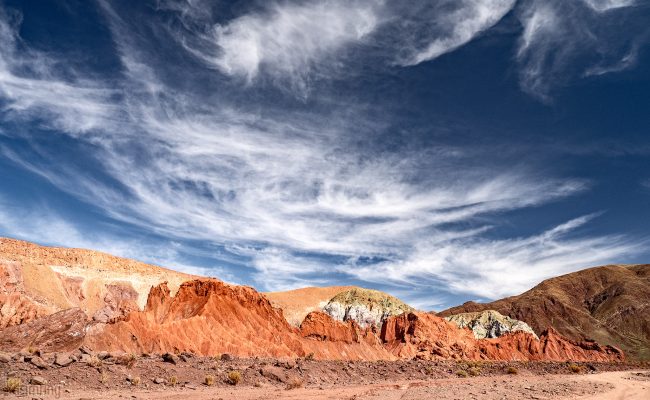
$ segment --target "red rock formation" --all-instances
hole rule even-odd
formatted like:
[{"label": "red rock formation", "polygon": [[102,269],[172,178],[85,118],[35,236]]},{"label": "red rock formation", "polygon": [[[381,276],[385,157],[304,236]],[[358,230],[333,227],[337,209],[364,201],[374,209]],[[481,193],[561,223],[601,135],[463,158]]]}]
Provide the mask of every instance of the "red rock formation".
[{"label": "red rock formation", "polygon": [[145,310],[141,312],[134,312],[124,319],[108,325],[96,325],[89,331],[87,342],[91,347],[104,349],[137,352],[187,351],[205,355],[228,353],[244,356],[271,356],[276,357],[304,355],[300,335],[286,321],[279,310],[271,306],[270,302],[250,287],[228,285],[216,280],[192,280],[183,284],[172,298],[165,283],[151,290]]},{"label": "red rock formation", "polygon": [[448,321],[429,313],[407,313],[388,319],[382,328],[381,337],[388,349],[399,358],[416,357],[424,359],[442,359],[501,360],[508,361],[512,360],[577,361],[624,361],[624,354],[619,350],[610,346],[601,346],[594,342],[586,341],[578,342],[567,339],[551,329],[541,334],[539,341],[526,332],[514,332],[495,339],[475,339],[469,329],[460,329]]},{"label": "red rock formation", "polygon": [[535,360],[618,361],[623,359],[622,353],[613,348],[601,347],[594,343],[576,343],[562,337],[553,331],[543,335],[538,342],[532,335],[520,332],[495,339],[476,340],[469,329],[462,329],[438,316],[425,313],[407,313],[388,319],[378,336],[372,329],[362,329],[353,322],[342,323],[321,312],[309,313],[298,330],[288,324],[279,309],[273,307],[265,297],[249,287],[233,286],[214,280],[195,280],[183,284],[173,298],[165,284],[152,288],[144,311],[132,313],[126,318],[107,325],[99,324],[90,329],[85,342],[93,348],[134,352],[188,351],[204,355],[227,353],[243,356],[297,357],[312,353],[316,358],[331,359],[361,359],[370,360],[403,358],[448,359]]}]

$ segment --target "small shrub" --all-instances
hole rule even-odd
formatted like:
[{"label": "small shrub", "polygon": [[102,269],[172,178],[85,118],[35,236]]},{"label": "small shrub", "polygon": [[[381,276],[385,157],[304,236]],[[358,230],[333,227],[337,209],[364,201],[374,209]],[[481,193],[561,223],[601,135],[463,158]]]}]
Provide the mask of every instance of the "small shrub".
[{"label": "small shrub", "polygon": [[10,377],[11,378],[7,378],[3,391],[13,393],[17,393],[20,388],[22,384],[22,382],[20,378]]},{"label": "small shrub", "polygon": [[434,368],[430,366],[427,366],[424,368],[426,375],[432,375],[434,372]]},{"label": "small shrub", "polygon": [[469,375],[473,377],[478,376],[481,374],[481,369],[478,367],[475,366],[470,368],[467,371]]},{"label": "small shrub", "polygon": [[98,368],[102,366],[102,360],[101,360],[96,356],[91,356],[90,360],[87,364],[92,367]]},{"label": "small shrub", "polygon": [[169,386],[175,386],[178,382],[178,378],[175,376],[170,376],[167,381]]},{"label": "small shrub", "polygon": [[33,354],[37,353],[38,351],[39,350],[35,347],[30,345],[31,346],[28,346],[26,350],[27,350],[28,353]]},{"label": "small shrub", "polygon": [[300,388],[304,385],[304,381],[301,379],[297,377],[293,377],[288,381],[286,389],[289,390]]},{"label": "small shrub", "polygon": [[204,379],[204,381],[205,385],[209,386],[213,386],[215,382],[215,380],[214,376],[210,375],[206,375]]},{"label": "small shrub", "polygon": [[305,356],[305,360],[310,361],[314,360],[314,353],[312,352],[310,353]]},{"label": "small shrub", "polygon": [[136,377],[131,378],[130,382],[133,386],[137,386],[139,385],[141,381],[140,377],[136,376]]},{"label": "small shrub", "polygon": [[135,365],[137,359],[136,355],[131,353],[132,354],[126,354],[120,357],[117,361],[117,363],[125,366],[130,369]]},{"label": "small shrub", "polygon": [[103,371],[102,370],[100,377],[100,383],[104,384],[108,383],[109,379],[109,377],[107,373]]},{"label": "small shrub", "polygon": [[516,375],[518,374],[518,370],[517,368],[513,366],[509,366],[506,372],[511,375]]},{"label": "small shrub", "polygon": [[228,384],[229,383],[232,385],[237,385],[241,380],[241,373],[238,371],[230,371],[227,376],[228,380]]},{"label": "small shrub", "polygon": [[569,364],[568,365],[568,369],[573,373],[577,374],[582,372],[583,368],[577,364],[571,363]]},{"label": "small shrub", "polygon": [[461,378],[465,378],[469,376],[468,375],[467,371],[463,370],[458,370],[456,373],[457,376]]}]

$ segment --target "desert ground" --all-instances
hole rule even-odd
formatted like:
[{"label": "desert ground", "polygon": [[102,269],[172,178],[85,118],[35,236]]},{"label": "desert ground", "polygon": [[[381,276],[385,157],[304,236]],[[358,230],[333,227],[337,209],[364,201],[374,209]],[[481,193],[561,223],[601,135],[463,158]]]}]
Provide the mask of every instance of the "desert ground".
[{"label": "desert ground", "polygon": [[238,359],[225,354],[224,358],[183,356],[165,361],[159,354],[119,361],[116,357],[88,363],[75,362],[65,366],[50,365],[44,368],[23,360],[14,360],[0,365],[0,377],[7,382],[19,380],[21,386],[13,392],[2,392],[2,398],[55,399],[113,399],[120,398],[143,399],[233,399],[242,400],[265,399],[399,399],[407,400],[436,399],[646,399],[650,398],[650,368],[647,364],[538,362],[497,362],[429,361],[419,360],[362,362],[247,358]]}]

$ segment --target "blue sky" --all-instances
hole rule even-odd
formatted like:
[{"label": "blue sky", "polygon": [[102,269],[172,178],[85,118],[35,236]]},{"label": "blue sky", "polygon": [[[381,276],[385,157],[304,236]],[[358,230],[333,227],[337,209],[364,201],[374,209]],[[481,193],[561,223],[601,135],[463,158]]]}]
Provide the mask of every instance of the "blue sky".
[{"label": "blue sky", "polygon": [[282,290],[311,285],[354,284],[385,290],[423,309],[439,309],[468,300],[488,300],[519,293],[546,278],[599,264],[649,262],[650,206],[650,2],[639,0],[455,0],[396,2],[378,0],[278,1],[3,1],[0,9],[0,234],[45,244],[91,248],[267,290]]}]

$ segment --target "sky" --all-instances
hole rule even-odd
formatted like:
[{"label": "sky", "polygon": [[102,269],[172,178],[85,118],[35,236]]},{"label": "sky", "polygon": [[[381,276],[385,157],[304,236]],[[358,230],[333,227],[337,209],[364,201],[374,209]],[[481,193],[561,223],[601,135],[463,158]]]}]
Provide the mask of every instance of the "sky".
[{"label": "sky", "polygon": [[357,285],[386,291],[421,309],[438,310],[470,300],[487,301],[523,292],[544,279],[593,266],[614,263],[648,263],[650,256],[650,0],[451,0],[398,2],[385,0],[259,1],[157,0],[0,0],[0,235],[50,245],[89,248],[273,292],[307,286]]}]

